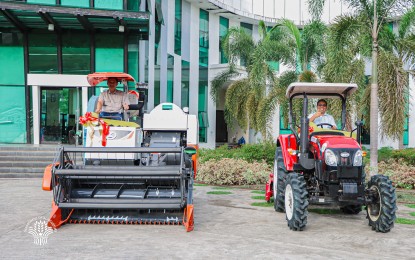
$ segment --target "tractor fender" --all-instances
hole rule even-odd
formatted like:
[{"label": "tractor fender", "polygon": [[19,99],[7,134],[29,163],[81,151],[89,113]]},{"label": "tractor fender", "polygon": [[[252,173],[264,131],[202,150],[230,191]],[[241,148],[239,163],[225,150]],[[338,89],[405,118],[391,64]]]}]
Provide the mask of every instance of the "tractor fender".
[{"label": "tractor fender", "polygon": [[197,153],[191,156],[193,169],[194,174],[193,178],[196,179],[197,170],[199,154],[199,148],[198,144],[188,144],[188,146],[193,147],[196,149]]},{"label": "tractor fender", "polygon": [[285,166],[287,171],[293,171],[294,164],[298,162],[297,154],[291,154],[289,153],[289,149],[296,151],[298,148],[297,149],[297,144],[295,136],[292,134],[288,134],[290,135],[280,135],[278,138],[277,146],[281,148],[283,156]]},{"label": "tractor fender", "polygon": [[265,200],[266,202],[270,202],[271,198],[272,196],[273,198],[273,193],[272,186],[273,186],[272,184],[274,179],[274,175],[275,174],[271,173],[270,172],[269,179],[266,184],[265,193]]}]

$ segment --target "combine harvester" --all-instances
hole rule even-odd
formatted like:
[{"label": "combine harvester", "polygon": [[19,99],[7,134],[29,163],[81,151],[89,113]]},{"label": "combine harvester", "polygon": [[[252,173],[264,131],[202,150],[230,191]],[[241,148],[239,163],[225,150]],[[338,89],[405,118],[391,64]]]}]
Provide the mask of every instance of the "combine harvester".
[{"label": "combine harvester", "polygon": [[[144,89],[137,87],[138,92],[129,92],[130,110],[124,112],[124,121],[99,118],[96,114],[89,112],[79,120],[84,126],[84,147],[60,147],[57,155],[52,164],[46,167],[42,186],[43,190],[53,191],[52,211],[50,216],[49,225],[55,229],[66,223],[127,224],[171,224],[184,225],[187,231],[192,231],[194,226],[192,193],[193,189],[193,182],[196,172],[198,141],[198,123],[195,115],[190,115],[174,104],[170,103],[162,103],[147,114],[142,114],[145,98]],[[92,87],[114,76],[124,84],[124,90],[128,90],[127,81],[135,81],[130,75],[123,73],[96,73],[88,75],[88,81]]]}]

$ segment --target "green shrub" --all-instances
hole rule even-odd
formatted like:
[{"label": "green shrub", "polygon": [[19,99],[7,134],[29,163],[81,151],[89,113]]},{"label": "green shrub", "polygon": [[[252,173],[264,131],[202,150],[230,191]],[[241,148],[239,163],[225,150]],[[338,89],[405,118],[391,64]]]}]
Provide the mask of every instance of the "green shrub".
[{"label": "green shrub", "polygon": [[245,185],[264,184],[268,179],[269,174],[271,171],[271,167],[264,162],[254,162],[250,163],[241,159],[224,158],[220,160],[210,160],[200,164],[198,169],[197,180],[212,185]]},{"label": "green shrub", "polygon": [[244,160],[248,162],[260,162],[265,161],[268,165],[273,165],[274,156],[276,147],[273,142],[263,142],[265,143],[253,144],[245,144],[238,148],[234,148],[230,149],[227,145],[224,145],[215,149],[200,149],[199,154],[200,162],[203,163],[212,160],[220,160],[224,158],[229,158],[240,159]]},{"label": "green shrub", "polygon": [[[409,148],[398,150],[394,150],[393,148],[389,147],[382,147],[382,148],[378,150],[378,162],[386,162],[392,159],[398,160],[401,159],[406,163],[410,165],[415,166],[415,148]],[[367,151],[367,155],[364,159],[364,164],[369,164],[370,162],[370,151],[365,148],[364,149],[362,149]]]},{"label": "green shrub", "polygon": [[394,186],[399,188],[414,189],[415,187],[415,166],[409,165],[402,159],[397,160],[389,159],[391,160],[379,162],[378,167],[378,172],[389,177],[393,183]]},{"label": "green shrub", "polygon": [[384,161],[388,161],[391,157],[392,159],[393,150],[394,152],[393,148],[389,147],[382,147],[382,148],[378,150],[378,160],[379,162]]},{"label": "green shrub", "polygon": [[203,148],[199,150],[199,163],[203,163],[210,160],[219,160],[225,158],[233,158],[233,154],[234,154],[236,149],[229,149],[227,145],[223,145],[215,149],[211,149]]},{"label": "green shrub", "polygon": [[413,166],[415,166],[415,148],[406,148],[408,149],[397,150],[393,150],[391,154],[391,157],[397,159],[401,159],[405,162]]}]

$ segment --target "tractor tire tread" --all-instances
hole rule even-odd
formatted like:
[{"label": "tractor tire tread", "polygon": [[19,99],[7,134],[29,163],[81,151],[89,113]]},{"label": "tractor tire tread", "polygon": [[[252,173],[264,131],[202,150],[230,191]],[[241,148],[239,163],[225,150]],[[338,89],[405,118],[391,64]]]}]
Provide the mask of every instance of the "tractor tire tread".
[{"label": "tractor tire tread", "polygon": [[387,176],[380,175],[376,175],[372,176],[368,184],[369,189],[370,188],[376,185],[379,191],[381,198],[381,211],[379,216],[377,220],[372,220],[369,214],[369,208],[367,207],[367,217],[369,220],[369,224],[375,232],[387,233],[393,228],[396,217],[397,206],[396,205],[396,196],[395,189],[392,185],[392,183]]},{"label": "tractor tire tread", "polygon": [[295,205],[292,220],[287,220],[289,228],[294,231],[302,231],[305,227],[307,223],[308,211],[308,194],[306,188],[306,183],[303,175],[293,173],[288,175],[287,179],[287,183],[290,183],[293,191],[294,205]]}]

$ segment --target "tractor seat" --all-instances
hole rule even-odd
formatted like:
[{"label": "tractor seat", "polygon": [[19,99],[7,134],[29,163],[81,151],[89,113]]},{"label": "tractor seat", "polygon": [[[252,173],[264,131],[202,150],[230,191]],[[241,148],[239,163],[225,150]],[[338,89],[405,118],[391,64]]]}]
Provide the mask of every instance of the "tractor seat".
[{"label": "tractor seat", "polygon": [[345,136],[344,133],[335,131],[315,131],[317,132],[312,132],[310,135],[310,137],[318,135],[332,135],[341,136]]}]

